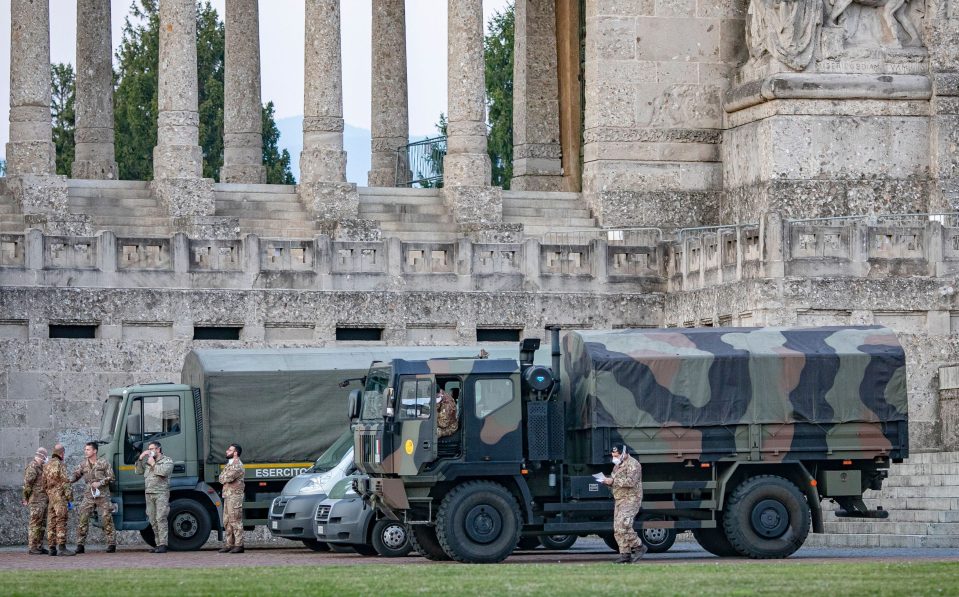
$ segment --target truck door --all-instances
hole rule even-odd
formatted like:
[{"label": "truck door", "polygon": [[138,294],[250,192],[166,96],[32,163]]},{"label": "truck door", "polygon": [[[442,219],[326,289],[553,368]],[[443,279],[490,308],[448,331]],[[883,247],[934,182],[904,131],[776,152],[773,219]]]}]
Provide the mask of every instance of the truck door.
[{"label": "truck door", "polygon": [[153,440],[161,443],[163,453],[173,459],[174,463],[173,477],[185,476],[187,472],[186,461],[186,434],[182,431],[183,419],[184,397],[177,394],[166,395],[133,395],[128,402],[124,420],[122,457],[123,461],[119,467],[118,482],[121,491],[143,491],[143,477],[134,473],[135,464],[140,453]]},{"label": "truck door", "polygon": [[500,462],[522,462],[521,405],[519,381],[513,377],[490,377],[468,376],[465,386],[466,400],[463,400],[465,428],[465,452],[467,461]]},{"label": "truck door", "polygon": [[419,473],[424,465],[434,461],[437,456],[435,378],[431,375],[405,375],[400,377],[396,417],[399,427],[398,448],[396,452],[399,457],[393,472],[402,475],[414,475]]}]

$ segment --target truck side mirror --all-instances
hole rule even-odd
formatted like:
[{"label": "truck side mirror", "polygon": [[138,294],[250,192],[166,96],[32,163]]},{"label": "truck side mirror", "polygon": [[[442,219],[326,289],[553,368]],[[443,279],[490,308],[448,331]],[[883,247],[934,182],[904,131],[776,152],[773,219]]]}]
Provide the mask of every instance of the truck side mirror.
[{"label": "truck side mirror", "polygon": [[353,421],[359,418],[362,391],[358,389],[350,391],[348,403],[348,416],[350,421]]}]

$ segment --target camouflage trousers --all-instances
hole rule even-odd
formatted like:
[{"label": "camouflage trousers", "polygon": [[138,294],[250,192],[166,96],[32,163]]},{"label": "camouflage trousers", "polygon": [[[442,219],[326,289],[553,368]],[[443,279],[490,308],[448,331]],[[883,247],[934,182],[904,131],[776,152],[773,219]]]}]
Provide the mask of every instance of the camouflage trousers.
[{"label": "camouflage trousers", "polygon": [[230,495],[223,498],[224,506],[224,514],[226,541],[227,546],[243,547],[243,495]]},{"label": "camouflage trousers", "polygon": [[47,510],[47,537],[48,545],[52,546],[65,545],[67,537],[68,501],[62,498],[51,498],[49,502]]},{"label": "camouflage trousers", "polygon": [[634,528],[634,522],[640,508],[641,503],[641,499],[620,499],[615,502],[613,526],[614,534],[620,553],[630,553],[633,549],[641,546],[642,544]]},{"label": "camouflage trousers", "polygon": [[168,539],[169,493],[166,492],[162,493],[149,493],[145,494],[146,500],[146,513],[154,532],[155,541],[157,546],[163,545],[167,546]]},{"label": "camouflage trousers", "polygon": [[112,504],[109,496],[93,497],[86,494],[79,508],[79,523],[77,533],[77,545],[84,545],[88,533],[90,518],[92,514],[96,511],[106,537],[108,545],[116,545],[115,531],[112,513]]},{"label": "camouflage trousers", "polygon": [[47,500],[44,496],[43,498],[31,500],[28,505],[29,511],[28,540],[29,549],[39,549],[42,545],[48,506]]}]

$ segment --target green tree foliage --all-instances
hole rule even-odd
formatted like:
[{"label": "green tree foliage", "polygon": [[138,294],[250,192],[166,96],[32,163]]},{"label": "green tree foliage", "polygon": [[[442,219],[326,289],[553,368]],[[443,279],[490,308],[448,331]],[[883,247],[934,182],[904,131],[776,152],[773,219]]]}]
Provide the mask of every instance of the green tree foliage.
[{"label": "green tree foliage", "polygon": [[274,111],[274,105],[271,100],[263,108],[262,116],[263,128],[263,161],[266,168],[266,178],[268,184],[296,184],[290,166],[291,157],[287,149],[280,151],[279,144],[280,132],[275,122]]},{"label": "green tree foliage", "polygon": [[[149,180],[153,177],[152,153],[157,139],[159,40],[159,0],[133,0],[123,31],[121,43],[116,55],[117,63],[115,95],[115,141],[120,179]],[[203,177],[218,179],[223,160],[223,116],[224,92],[225,28],[215,9],[208,0],[197,4],[197,47],[199,140],[203,155]],[[293,184],[289,154],[278,150],[279,133],[273,115],[272,102],[264,108],[264,156],[269,182]],[[267,132],[275,136],[267,140]]]},{"label": "green tree foliage", "polygon": [[72,65],[59,63],[51,65],[51,77],[52,89],[51,112],[53,140],[56,151],[56,173],[62,175],[70,175],[75,155],[74,131],[75,127],[75,75]]},{"label": "green tree foliage", "polygon": [[511,2],[502,12],[496,12],[489,21],[487,33],[484,40],[486,94],[488,113],[488,151],[492,165],[492,184],[508,189],[512,178],[513,158],[513,131],[512,127],[513,109],[514,12],[514,6]]}]

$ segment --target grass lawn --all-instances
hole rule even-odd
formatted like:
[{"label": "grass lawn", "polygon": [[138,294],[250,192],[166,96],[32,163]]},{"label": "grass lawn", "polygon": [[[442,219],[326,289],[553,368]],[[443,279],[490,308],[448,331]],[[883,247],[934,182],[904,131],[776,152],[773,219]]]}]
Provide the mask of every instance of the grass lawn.
[{"label": "grass lawn", "polygon": [[264,567],[193,569],[126,569],[50,571],[0,571],[0,595],[141,595],[148,597],[167,595],[265,595],[269,594],[318,595],[374,595],[378,597],[423,594],[439,597],[466,595],[668,595],[795,595],[832,597],[842,595],[959,595],[959,563],[906,562],[902,563],[862,562],[810,563],[747,563],[643,564],[627,566],[608,564],[426,565],[404,566],[393,565]]}]

